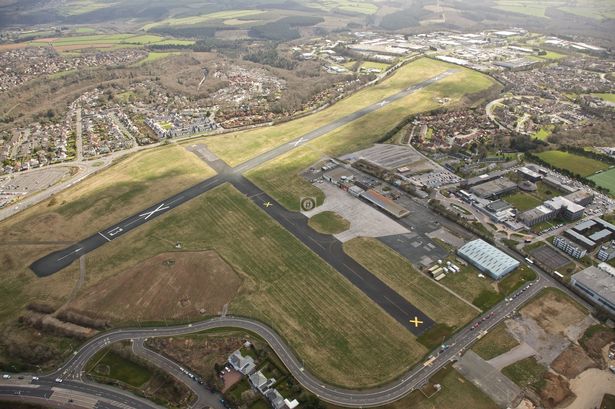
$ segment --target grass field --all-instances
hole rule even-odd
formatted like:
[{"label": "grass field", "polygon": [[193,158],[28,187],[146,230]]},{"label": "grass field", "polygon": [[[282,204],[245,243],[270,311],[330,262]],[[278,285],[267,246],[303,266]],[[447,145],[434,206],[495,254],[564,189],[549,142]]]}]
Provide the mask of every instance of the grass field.
[{"label": "grass field", "polygon": [[478,311],[459,299],[425,275],[415,270],[413,266],[403,257],[375,239],[369,238],[356,238],[344,243],[344,251],[373,273],[384,282],[425,313],[436,322],[445,324],[453,330],[461,327],[478,315]]},{"label": "grass field", "polygon": [[506,352],[519,345],[519,342],[508,332],[504,323],[500,323],[486,335],[477,342],[472,348],[472,350],[485,360],[490,360]]},{"label": "grass field", "polygon": [[347,230],[350,226],[350,222],[349,222],[341,216],[334,212],[330,211],[325,211],[312,216],[309,220],[308,224],[315,230],[322,233],[327,234],[337,234]]},{"label": "grass field", "polygon": [[499,302],[506,296],[515,291],[527,282],[535,279],[535,273],[530,269],[523,265],[497,282],[488,277],[480,278],[478,276],[479,272],[473,266],[464,266],[459,264],[460,268],[460,272],[453,274],[449,274],[440,282],[482,310],[487,310]]},{"label": "grass field", "polygon": [[592,95],[602,99],[609,102],[615,103],[615,93],[594,93]]},{"label": "grass field", "polygon": [[27,267],[30,263],[49,252],[66,247],[68,243],[87,236],[149,205],[165,198],[214,174],[199,158],[180,147],[167,147],[133,155],[117,164],[45,201],[0,223],[0,316],[0,324],[16,317],[26,304],[35,300],[59,305],[71,291],[78,274],[78,266],[74,265],[50,277],[37,280]]},{"label": "grass field", "polygon": [[608,189],[611,195],[615,195],[615,168],[590,176],[589,179],[595,182],[599,186]]},{"label": "grass field", "polygon": [[[383,134],[404,118],[413,113],[425,111],[439,107],[436,97],[451,97],[451,105],[459,102],[464,95],[486,89],[495,84],[488,77],[470,70],[460,69],[457,73],[367,115],[276,159],[248,172],[248,177],[287,208],[297,210],[300,197],[311,196],[323,201],[323,196],[321,191],[298,176],[298,172],[308,167],[326,155],[334,156],[368,147],[383,136]],[[428,78],[436,74],[428,71],[424,73]],[[436,62],[434,67],[448,68],[448,65],[441,66]],[[424,60],[416,61],[424,66]],[[432,64],[430,60],[426,69]],[[354,109],[363,105],[355,105]]]},{"label": "grass field", "polygon": [[86,372],[94,375],[117,380],[123,383],[137,388],[143,385],[151,379],[152,375],[148,369],[122,357],[113,351],[106,349],[95,355],[86,368]]},{"label": "grass field", "polygon": [[378,69],[382,71],[385,71],[390,65],[385,63],[369,61],[365,61],[361,66],[361,68],[370,69],[368,68]]},{"label": "grass field", "polygon": [[162,59],[166,58],[173,55],[177,55],[179,53],[175,52],[149,52],[146,58],[143,59],[139,61],[133,65],[138,66],[153,62]]},{"label": "grass field", "polygon": [[529,357],[517,362],[502,369],[502,373],[522,388],[532,388],[537,391],[541,389],[545,382],[543,376],[547,372],[547,368],[537,362],[534,357]]},{"label": "grass field", "polygon": [[542,204],[542,201],[538,198],[529,193],[520,191],[506,196],[503,199],[509,203],[519,211],[522,212],[536,207]]},{"label": "grass field", "polygon": [[534,133],[533,137],[537,139],[542,141],[546,141],[548,137],[552,134],[552,127],[543,127],[538,131]]},{"label": "grass field", "polygon": [[[111,242],[88,256],[87,267],[92,282],[88,282],[89,287],[105,280],[139,261],[163,252],[171,252],[176,241],[182,242],[183,251],[215,250],[239,275],[242,281],[238,294],[230,304],[230,313],[259,319],[272,325],[288,342],[314,373],[330,382],[355,387],[371,385],[393,379],[407,369],[427,352],[411,334],[378,307],[362,293],[275,222],[249,200],[230,186],[226,185],[209,192],[137,230],[133,230],[120,240]],[[136,319],[131,309],[125,309],[125,321],[130,323]]]},{"label": "grass field", "polygon": [[547,151],[536,154],[541,159],[553,166],[560,169],[566,169],[576,174],[586,177],[594,174],[599,171],[607,169],[610,167],[606,163],[590,158],[567,152],[553,150],[555,151]]},{"label": "grass field", "polygon": [[361,107],[377,102],[400,91],[408,86],[427,79],[445,71],[453,66],[441,62],[423,58],[407,64],[398,70],[390,77],[376,85],[362,90],[338,102],[327,109],[306,117],[271,127],[204,138],[203,140],[214,153],[233,166],[243,162],[257,155],[329,123],[339,118],[352,113]]}]

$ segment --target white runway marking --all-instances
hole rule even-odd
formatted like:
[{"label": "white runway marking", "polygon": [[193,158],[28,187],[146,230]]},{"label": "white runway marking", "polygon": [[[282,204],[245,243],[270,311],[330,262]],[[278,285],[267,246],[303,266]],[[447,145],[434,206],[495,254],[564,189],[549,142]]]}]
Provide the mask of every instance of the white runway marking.
[{"label": "white runway marking", "polygon": [[83,249],[81,247],[77,249],[72,252],[69,253],[62,257],[57,260],[58,261],[60,261],[67,257],[69,257],[69,256],[78,252]]},{"label": "white runway marking", "polygon": [[164,202],[163,204],[162,202],[157,208],[149,212],[146,212],[138,216],[143,217],[144,217],[144,220],[148,220],[151,216],[158,212],[160,212],[166,210],[170,208],[170,206],[165,206]]},{"label": "white runway marking", "polygon": [[298,140],[294,142],[293,146],[296,147],[300,144],[305,140],[303,136],[298,139]]},{"label": "white runway marking", "polygon": [[100,235],[108,241],[112,241],[107,237],[103,234],[104,233],[99,232],[98,234]]}]

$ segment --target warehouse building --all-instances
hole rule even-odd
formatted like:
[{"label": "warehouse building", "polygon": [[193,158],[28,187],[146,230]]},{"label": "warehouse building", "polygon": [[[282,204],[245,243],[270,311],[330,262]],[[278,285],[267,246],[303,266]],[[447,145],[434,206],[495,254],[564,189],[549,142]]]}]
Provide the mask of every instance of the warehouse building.
[{"label": "warehouse building", "polygon": [[511,192],[515,191],[517,188],[517,184],[505,178],[499,178],[471,187],[469,191],[480,197],[485,199],[492,198],[496,198]]},{"label": "warehouse building", "polygon": [[573,287],[579,290],[579,293],[592,302],[608,311],[611,314],[615,314],[615,274],[610,271],[603,270],[594,266],[591,266],[580,272],[573,275],[571,279],[571,283]]},{"label": "warehouse building", "polygon": [[518,261],[481,239],[478,239],[467,243],[458,250],[459,256],[473,265],[482,272],[487,274],[494,279],[500,279],[515,269],[521,264]]}]

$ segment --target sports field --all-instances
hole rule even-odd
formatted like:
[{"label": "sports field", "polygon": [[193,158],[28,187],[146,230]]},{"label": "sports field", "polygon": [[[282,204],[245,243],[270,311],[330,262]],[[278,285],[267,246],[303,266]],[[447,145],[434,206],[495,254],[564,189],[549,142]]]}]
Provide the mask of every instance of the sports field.
[{"label": "sports field", "polygon": [[565,169],[573,173],[586,177],[595,174],[596,172],[608,169],[609,165],[603,162],[594,159],[563,151],[552,150],[539,153],[536,155],[552,166],[559,169]]},{"label": "sports field", "polygon": [[615,168],[590,176],[589,179],[595,182],[599,186],[608,189],[611,195],[615,195]]},{"label": "sports field", "polygon": [[338,102],[332,106],[319,112],[293,121],[280,124],[275,126],[205,138],[203,140],[214,153],[232,166],[236,165],[286,142],[294,139],[344,116],[352,113],[363,107],[377,102],[406,88],[411,85],[426,80],[455,66],[429,59],[423,58],[407,64],[399,69],[390,77],[378,84],[364,89]]},{"label": "sports field", "polygon": [[[298,176],[298,172],[308,167],[326,155],[334,156],[369,147],[404,118],[414,113],[427,111],[441,106],[438,102],[438,98],[446,97],[451,99],[450,105],[459,103],[464,95],[484,90],[494,85],[493,79],[470,70],[460,69],[457,72],[408,96],[367,115],[280,157],[248,172],[249,178],[286,207],[292,210],[297,210],[300,197],[311,196],[323,201],[322,192]],[[441,65],[430,60],[417,60],[424,70],[423,74],[429,79],[438,73],[430,70],[440,66],[441,72],[449,68],[448,64]],[[360,106],[355,104],[353,110]],[[309,128],[298,135],[305,133]]]},{"label": "sports field", "polygon": [[[87,266],[92,282],[87,285],[104,282],[129,266],[162,252],[172,252],[176,242],[181,241],[183,251],[213,249],[236,271],[242,281],[237,295],[230,304],[230,313],[259,319],[270,324],[282,335],[305,362],[317,375],[330,382],[355,387],[374,385],[396,377],[418,360],[427,352],[408,331],[378,307],[361,292],[268,216],[248,199],[229,185],[223,185],[136,230],[88,255]],[[125,309],[125,322],[131,322],[138,318],[131,309]],[[175,284],[189,286],[189,282]]]}]

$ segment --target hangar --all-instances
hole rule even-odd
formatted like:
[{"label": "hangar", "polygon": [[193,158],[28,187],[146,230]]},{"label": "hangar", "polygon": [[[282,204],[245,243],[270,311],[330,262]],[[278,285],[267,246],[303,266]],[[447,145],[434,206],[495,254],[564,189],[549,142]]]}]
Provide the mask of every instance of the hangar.
[{"label": "hangar", "polygon": [[481,271],[487,274],[491,277],[496,280],[501,278],[515,269],[521,264],[518,261],[481,239],[478,239],[467,243],[458,250],[458,255],[465,260],[469,262]]}]

